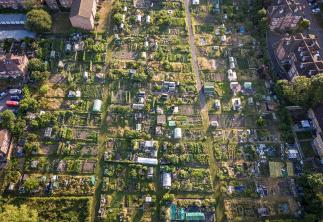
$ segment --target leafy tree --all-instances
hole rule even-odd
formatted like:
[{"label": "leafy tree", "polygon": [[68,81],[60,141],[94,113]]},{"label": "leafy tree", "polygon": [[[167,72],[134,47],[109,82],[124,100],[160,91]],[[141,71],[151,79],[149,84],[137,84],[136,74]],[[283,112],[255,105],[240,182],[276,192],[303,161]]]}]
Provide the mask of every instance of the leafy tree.
[{"label": "leafy tree", "polygon": [[116,13],[115,15],[114,13],[113,19],[116,24],[119,25],[121,24],[123,17],[124,16],[120,13]]},{"label": "leafy tree", "polygon": [[2,213],[0,213],[0,221],[7,222],[37,222],[38,220],[38,214],[36,210],[28,208],[26,205],[22,205],[19,207],[17,207],[13,205],[4,205],[3,209],[4,209]]},{"label": "leafy tree", "polygon": [[1,127],[7,129],[12,132],[14,130],[16,118],[15,114],[10,110],[6,110],[1,113],[0,114]]},{"label": "leafy tree", "polygon": [[306,19],[302,19],[299,23],[299,25],[301,29],[305,29],[309,27],[311,23],[310,24],[310,20]]},{"label": "leafy tree", "polygon": [[265,120],[261,117],[260,117],[256,120],[256,124],[260,127],[264,127],[265,123]]},{"label": "leafy tree", "polygon": [[46,70],[46,66],[44,62],[41,60],[37,58],[34,58],[30,59],[28,63],[28,67],[29,71],[37,71],[44,72]]},{"label": "leafy tree", "polygon": [[165,193],[162,200],[166,202],[171,202],[175,200],[175,195],[174,194],[166,193]]},{"label": "leafy tree", "polygon": [[46,71],[44,72],[37,71],[33,71],[31,74],[31,79],[35,80],[37,82],[42,82],[48,79],[50,74],[50,73]]},{"label": "leafy tree", "polygon": [[47,32],[51,30],[52,22],[52,21],[51,17],[49,13],[42,9],[33,9],[27,13],[27,22],[26,24],[27,28],[38,33],[42,33]]},{"label": "leafy tree", "polygon": [[314,106],[318,104],[323,102],[323,74],[319,74],[314,76],[311,78],[311,93],[312,105]]},{"label": "leafy tree", "polygon": [[13,132],[16,136],[18,136],[22,135],[23,131],[24,132],[26,125],[26,121],[24,119],[20,118],[18,118],[16,122],[14,127]]},{"label": "leafy tree", "polygon": [[36,189],[39,185],[39,179],[38,181],[37,177],[30,177],[25,181],[24,186],[24,188],[28,191],[30,191]]}]

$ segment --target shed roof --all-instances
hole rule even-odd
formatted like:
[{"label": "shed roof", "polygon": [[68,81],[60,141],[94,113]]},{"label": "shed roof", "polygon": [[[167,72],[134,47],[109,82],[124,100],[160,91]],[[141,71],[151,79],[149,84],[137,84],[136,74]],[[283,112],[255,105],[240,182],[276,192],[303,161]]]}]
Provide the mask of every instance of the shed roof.
[{"label": "shed roof", "polygon": [[93,110],[91,111],[96,112],[100,112],[101,111],[102,101],[98,99],[97,99],[95,100],[94,101]]},{"label": "shed roof", "polygon": [[156,158],[152,158],[138,157],[137,159],[137,163],[152,165],[156,165],[158,164],[158,160]]}]

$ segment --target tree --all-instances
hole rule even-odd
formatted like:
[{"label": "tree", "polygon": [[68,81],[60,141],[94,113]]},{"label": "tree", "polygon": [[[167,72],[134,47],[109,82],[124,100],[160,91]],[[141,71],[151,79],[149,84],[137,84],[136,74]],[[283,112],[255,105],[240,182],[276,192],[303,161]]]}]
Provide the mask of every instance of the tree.
[{"label": "tree", "polygon": [[26,121],[24,119],[20,118],[18,118],[14,127],[13,132],[15,135],[19,137],[24,132],[26,125]]},{"label": "tree", "polygon": [[310,24],[310,20],[306,19],[302,19],[299,23],[299,25],[301,29],[305,29],[309,27],[311,23]]},{"label": "tree", "polygon": [[44,62],[41,60],[37,58],[34,58],[30,59],[28,63],[28,67],[29,71],[37,71],[44,72],[46,70],[46,66]]},{"label": "tree", "polygon": [[307,179],[308,184],[314,191],[318,192],[323,186],[323,175],[319,173],[310,173],[312,174],[308,174],[306,179]]},{"label": "tree", "polygon": [[116,13],[113,17],[114,22],[118,25],[120,25],[123,19],[123,15],[120,13]]},{"label": "tree", "polygon": [[10,110],[6,110],[1,113],[0,112],[1,127],[7,129],[12,132],[15,126],[16,117],[14,113]]},{"label": "tree", "polygon": [[39,186],[39,179],[38,181],[37,177],[30,177],[25,181],[24,186],[24,187],[27,191],[31,191],[35,189]]},{"label": "tree", "polygon": [[52,22],[52,21],[51,17],[49,13],[42,9],[33,9],[27,13],[27,22],[26,24],[27,28],[34,32],[41,33],[47,32],[51,30]]},{"label": "tree", "polygon": [[323,74],[318,74],[311,78],[311,93],[312,105],[314,106],[318,104],[323,102]]},{"label": "tree", "polygon": [[4,209],[2,213],[0,213],[0,221],[9,222],[37,222],[38,220],[38,214],[36,210],[32,209],[31,209],[25,205],[21,205],[20,207],[17,207],[13,205],[4,205]]},{"label": "tree", "polygon": [[50,73],[46,71],[44,72],[37,71],[33,71],[31,74],[31,79],[35,80],[37,82],[42,82],[48,79],[50,74]]}]

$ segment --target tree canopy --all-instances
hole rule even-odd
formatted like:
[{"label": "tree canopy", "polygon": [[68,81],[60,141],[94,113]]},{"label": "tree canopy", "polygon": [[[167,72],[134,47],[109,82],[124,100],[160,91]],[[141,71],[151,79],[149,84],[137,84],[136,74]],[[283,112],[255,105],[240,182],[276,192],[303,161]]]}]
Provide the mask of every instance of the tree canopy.
[{"label": "tree canopy", "polygon": [[285,99],[289,104],[303,106],[308,107],[315,106],[323,102],[323,74],[318,74],[318,75],[308,78],[304,76],[299,76],[295,77],[292,81],[282,80],[277,81],[276,87],[275,91],[279,97]]},{"label": "tree canopy", "polygon": [[51,17],[49,13],[42,9],[33,9],[27,13],[27,22],[26,24],[27,28],[34,32],[41,33],[47,32],[51,30],[52,22],[52,21]]},{"label": "tree canopy", "polygon": [[13,131],[15,126],[16,117],[14,113],[10,110],[6,110],[1,113],[0,114],[1,123],[1,127],[10,130],[8,131]]},{"label": "tree canopy", "polygon": [[36,210],[28,208],[26,205],[22,205],[19,207],[17,207],[13,205],[4,205],[2,214],[1,212],[0,215],[0,221],[9,222],[37,222],[38,220],[38,214]]}]

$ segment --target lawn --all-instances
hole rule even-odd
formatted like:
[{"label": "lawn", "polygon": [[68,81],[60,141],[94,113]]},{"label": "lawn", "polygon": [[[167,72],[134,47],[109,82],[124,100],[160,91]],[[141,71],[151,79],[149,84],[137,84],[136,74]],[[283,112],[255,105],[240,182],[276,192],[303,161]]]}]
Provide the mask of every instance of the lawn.
[{"label": "lawn", "polygon": [[299,140],[303,140],[312,139],[313,138],[312,133],[308,131],[304,132],[297,132],[296,135],[297,133],[297,137]]},{"label": "lawn", "polygon": [[71,25],[69,18],[69,13],[65,12],[59,12],[52,15],[53,20],[52,31],[52,32],[58,34],[67,34],[73,31],[73,27]]},{"label": "lawn", "polygon": [[310,141],[306,141],[308,142],[300,142],[300,145],[302,150],[305,157],[305,158],[309,158],[314,156],[315,154],[313,150],[313,149],[312,145]]}]

